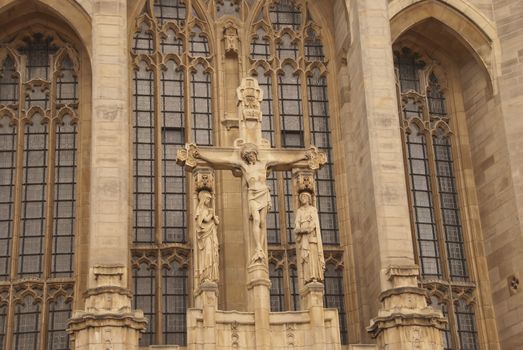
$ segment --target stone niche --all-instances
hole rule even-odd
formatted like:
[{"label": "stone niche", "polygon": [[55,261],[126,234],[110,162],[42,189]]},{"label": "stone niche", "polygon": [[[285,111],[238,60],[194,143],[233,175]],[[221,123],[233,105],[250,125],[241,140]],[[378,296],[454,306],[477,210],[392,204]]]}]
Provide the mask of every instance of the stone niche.
[{"label": "stone niche", "polygon": [[[192,350],[215,349],[219,350],[238,349],[256,349],[255,317],[253,312],[223,311],[215,311],[214,316],[215,325],[205,325],[204,318],[204,309],[189,309],[187,314],[188,322],[188,340],[187,349]],[[322,349],[341,349],[337,309],[323,309],[323,329],[318,329],[311,320],[311,313],[307,311],[273,312],[269,313],[270,335],[270,347],[275,350],[294,349],[318,349],[318,336],[322,338]]]}]

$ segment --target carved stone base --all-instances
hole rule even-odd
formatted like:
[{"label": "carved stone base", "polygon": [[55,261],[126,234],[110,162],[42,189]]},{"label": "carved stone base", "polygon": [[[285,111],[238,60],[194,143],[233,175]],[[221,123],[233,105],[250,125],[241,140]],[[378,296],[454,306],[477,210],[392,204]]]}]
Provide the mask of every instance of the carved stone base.
[{"label": "carved stone base", "polygon": [[72,344],[71,349],[80,350],[131,350],[139,348],[139,342],[140,332],[145,329],[147,322],[142,311],[132,311],[131,306],[131,293],[128,289],[124,288],[126,267],[118,265],[112,266],[96,266],[90,269],[92,288],[85,293],[85,311],[74,311],[67,330],[71,335]]},{"label": "carved stone base", "polygon": [[303,287],[300,291],[300,300],[301,310],[308,310],[312,307],[323,307],[324,287],[323,283],[317,282],[310,282]]},{"label": "carved stone base", "polygon": [[[269,326],[266,342],[268,348],[272,350],[286,350],[290,349],[313,350],[323,349],[336,350],[341,349],[338,316],[337,310],[331,309],[324,309],[324,318],[321,323],[323,324],[324,344],[318,345],[314,335],[316,331],[310,321],[310,313],[307,311],[269,312],[268,322]],[[224,311],[216,311],[214,317],[215,321],[214,336],[216,343],[212,349],[219,350],[246,349],[254,350],[258,348],[255,321],[255,316],[253,312]],[[206,338],[211,330],[205,326],[206,322],[203,310],[199,309],[189,309],[187,314],[188,326],[188,337],[187,350],[194,350],[206,349]]]},{"label": "carved stone base", "polygon": [[392,282],[392,288],[381,293],[380,297],[381,307],[377,317],[371,320],[371,324],[367,329],[377,340],[378,349],[397,350],[428,350],[443,349],[441,330],[445,328],[446,320],[440,311],[427,306],[426,293],[424,289],[417,287],[417,280],[418,270],[417,266],[390,266],[387,272],[388,279]]}]

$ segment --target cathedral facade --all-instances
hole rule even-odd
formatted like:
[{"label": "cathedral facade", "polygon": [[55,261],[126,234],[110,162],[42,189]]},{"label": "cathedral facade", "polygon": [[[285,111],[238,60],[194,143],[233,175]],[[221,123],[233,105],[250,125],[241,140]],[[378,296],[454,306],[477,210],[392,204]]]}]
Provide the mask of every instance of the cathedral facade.
[{"label": "cathedral facade", "polygon": [[5,350],[112,349],[377,349],[523,350],[523,138],[523,3],[515,0],[0,0],[0,315],[0,348]]}]

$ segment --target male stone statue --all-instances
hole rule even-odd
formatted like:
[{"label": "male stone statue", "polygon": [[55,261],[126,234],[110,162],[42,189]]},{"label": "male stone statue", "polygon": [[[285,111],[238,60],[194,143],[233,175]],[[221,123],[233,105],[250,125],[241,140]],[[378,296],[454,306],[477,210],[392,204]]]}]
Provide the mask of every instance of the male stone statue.
[{"label": "male stone statue", "polygon": [[312,197],[310,193],[302,191],[299,195],[299,207],[296,212],[294,233],[296,234],[296,241],[298,245],[298,254],[297,258],[302,267],[304,284],[311,282],[322,282],[324,278],[325,263],[322,244],[319,219],[316,207],[312,206]]}]

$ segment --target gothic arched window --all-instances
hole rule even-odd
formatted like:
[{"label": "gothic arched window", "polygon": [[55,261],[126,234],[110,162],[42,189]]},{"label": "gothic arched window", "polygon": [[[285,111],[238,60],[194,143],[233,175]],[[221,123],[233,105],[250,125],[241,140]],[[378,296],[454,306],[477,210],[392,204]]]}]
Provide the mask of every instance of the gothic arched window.
[{"label": "gothic arched window", "polygon": [[176,150],[187,142],[208,145],[213,145],[211,44],[208,37],[208,25],[198,16],[196,0],[146,0],[141,13],[136,20],[131,52],[133,66],[132,79],[133,201],[132,261],[134,282],[134,307],[143,310],[149,320],[148,330],[139,342],[143,346],[154,344],[175,344],[184,345],[186,341],[185,311],[188,303],[188,260],[190,249],[187,228],[187,183],[184,169],[175,164]]},{"label": "gothic arched window", "polygon": [[[325,255],[341,257],[343,253],[338,225],[335,191],[331,125],[328,99],[327,64],[324,46],[321,36],[324,32],[311,15],[307,1],[280,0],[263,2],[250,30],[250,74],[256,77],[264,93],[262,128],[264,138],[268,139],[273,147],[305,147],[312,143],[327,154],[328,162],[317,174],[316,185],[316,204],[319,214]],[[272,198],[272,207],[268,215],[267,226],[269,250],[275,252],[285,250],[285,254],[273,254],[282,258],[279,269],[270,269],[271,280],[283,282],[274,284],[271,293],[271,300],[281,300],[272,304],[273,311],[294,310],[299,309],[294,247],[294,235],[292,231],[294,224],[291,172],[270,175],[269,182]],[[347,323],[345,309],[343,285],[343,264],[334,263],[335,259],[325,259],[329,263],[335,264],[327,268],[333,273],[326,275],[325,303],[327,307],[335,307],[339,309],[342,342],[347,344]],[[335,274],[340,280],[336,287],[342,288],[334,290],[335,284],[327,281]]]},{"label": "gothic arched window", "polygon": [[44,28],[33,26],[32,30],[0,43],[0,347],[4,349],[63,349],[69,347],[69,338],[65,330],[71,313],[75,283],[75,234],[77,230],[77,188],[79,132],[79,55],[76,49],[59,35]]},{"label": "gothic arched window", "polygon": [[423,59],[407,47],[395,52],[395,61],[401,110],[400,121],[404,143],[404,152],[407,168],[407,182],[410,194],[411,219],[415,236],[415,250],[421,273],[421,283],[432,295],[432,306],[441,309],[449,320],[449,324],[444,336],[445,349],[478,349],[477,332],[474,310],[476,287],[468,266],[464,241],[464,229],[456,170],[457,164],[455,160],[456,151],[453,146],[454,115],[450,112],[445,77],[440,66],[427,59]]}]

